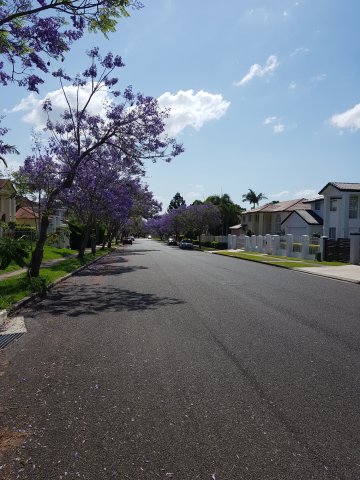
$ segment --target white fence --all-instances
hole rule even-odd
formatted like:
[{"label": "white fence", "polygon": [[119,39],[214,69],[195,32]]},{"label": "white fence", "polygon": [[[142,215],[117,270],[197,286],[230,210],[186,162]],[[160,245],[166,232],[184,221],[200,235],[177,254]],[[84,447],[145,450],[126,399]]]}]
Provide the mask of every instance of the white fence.
[{"label": "white fence", "polygon": [[315,259],[317,253],[321,253],[321,243],[320,238],[314,237],[309,237],[308,235],[296,236],[289,234],[284,236],[274,235],[243,236],[228,235],[228,249],[242,249],[246,251],[253,252],[264,253],[279,256],[283,256],[308,259]]}]

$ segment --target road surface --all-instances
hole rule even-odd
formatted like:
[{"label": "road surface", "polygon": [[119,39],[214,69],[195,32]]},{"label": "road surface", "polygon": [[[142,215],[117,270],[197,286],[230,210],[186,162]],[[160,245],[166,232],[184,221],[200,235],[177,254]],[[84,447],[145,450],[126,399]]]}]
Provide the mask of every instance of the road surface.
[{"label": "road surface", "polygon": [[1,478],[7,479],[168,480],[356,479],[360,478],[360,370],[359,365],[360,313],[360,286],[329,279],[196,251],[184,251],[145,239],[108,256],[56,287],[46,299],[23,310],[29,332],[8,347],[0,369],[0,449],[2,456]]}]

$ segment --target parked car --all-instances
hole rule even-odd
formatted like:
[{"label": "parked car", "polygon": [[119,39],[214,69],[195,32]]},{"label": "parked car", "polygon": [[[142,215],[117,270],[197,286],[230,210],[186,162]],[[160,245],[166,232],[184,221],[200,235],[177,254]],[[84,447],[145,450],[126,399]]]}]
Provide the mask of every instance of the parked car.
[{"label": "parked car", "polygon": [[147,238],[149,239],[152,239],[152,236],[150,235],[149,234]]},{"label": "parked car", "polygon": [[135,237],[131,235],[129,238],[132,240],[133,243],[135,241]]},{"label": "parked car", "polygon": [[175,239],[171,237],[170,237],[167,242],[167,245],[172,245],[177,246],[177,243],[176,239]]},{"label": "parked car", "polygon": [[194,247],[194,246],[191,240],[181,240],[179,246],[182,249],[193,249]]},{"label": "parked car", "polygon": [[130,237],[127,237],[123,238],[123,242],[122,240],[123,245],[128,244],[132,245],[132,239]]}]

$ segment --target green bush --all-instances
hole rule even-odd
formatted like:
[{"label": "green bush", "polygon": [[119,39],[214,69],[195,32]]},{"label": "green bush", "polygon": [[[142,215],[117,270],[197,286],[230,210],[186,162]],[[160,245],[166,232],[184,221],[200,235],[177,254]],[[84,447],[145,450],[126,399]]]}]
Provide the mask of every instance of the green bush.
[{"label": "green bush", "polygon": [[22,239],[15,239],[8,237],[0,238],[0,270],[5,270],[9,266],[11,262],[15,262],[18,266],[22,267],[26,267],[26,261],[25,259],[29,257],[28,244]]},{"label": "green bush", "polygon": [[35,241],[36,239],[36,229],[33,227],[26,225],[17,225],[15,229],[15,237],[16,239],[20,238],[25,237],[26,240],[31,241]]},{"label": "green bush", "polygon": [[214,241],[212,242],[211,243],[211,247],[215,249],[221,250],[229,248],[228,247],[227,242],[220,242]]}]

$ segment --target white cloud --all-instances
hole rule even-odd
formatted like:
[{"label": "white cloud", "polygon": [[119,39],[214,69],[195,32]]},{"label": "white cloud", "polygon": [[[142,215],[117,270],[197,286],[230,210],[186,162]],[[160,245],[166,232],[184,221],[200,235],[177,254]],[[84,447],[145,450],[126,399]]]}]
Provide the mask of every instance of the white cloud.
[{"label": "white cloud", "polygon": [[280,198],[284,196],[289,195],[290,192],[286,190],[284,191],[282,191],[278,193],[274,194],[271,195],[271,198]]},{"label": "white cloud", "polygon": [[193,202],[195,200],[199,200],[203,201],[204,200],[204,196],[205,186],[201,184],[189,184],[188,186],[189,188],[190,186],[191,190],[185,194],[185,198],[188,204]]},{"label": "white cloud", "polygon": [[355,131],[360,129],[360,103],[346,111],[342,113],[333,115],[330,120],[331,124],[339,128],[345,128],[350,130]]},{"label": "white cloud", "polygon": [[273,132],[276,133],[283,133],[285,128],[286,127],[282,124],[278,123],[279,124],[274,125]]},{"label": "white cloud", "polygon": [[[45,97],[41,99],[37,97],[32,93],[21,100],[19,104],[10,111],[15,112],[26,112],[21,120],[34,126],[35,130],[39,130],[45,127],[47,117],[43,110],[43,104],[45,100],[50,100],[52,105],[51,117],[52,121],[58,120],[61,114],[68,106],[62,90],[60,89],[48,93]],[[76,87],[70,86],[65,86],[64,90],[72,107],[76,105],[77,94],[79,99],[79,107],[83,106],[89,97],[91,85],[87,85],[78,91]],[[92,114],[101,114],[105,104],[109,101],[109,97],[107,91],[99,91],[93,98],[87,111]]]},{"label": "white cloud", "polygon": [[270,16],[269,12],[263,7],[259,7],[257,8],[252,8],[247,10],[243,13],[243,17],[245,21],[260,22],[258,21],[265,23],[269,21]]},{"label": "white cloud", "polygon": [[264,66],[257,64],[253,64],[250,68],[247,74],[239,81],[234,84],[237,86],[242,86],[248,83],[256,77],[262,77],[267,75],[271,75],[274,71],[279,65],[278,59],[277,59],[276,55],[270,55],[267,60]]},{"label": "white cloud", "polygon": [[325,74],[319,74],[314,77],[312,77],[310,81],[313,82],[319,82],[323,81],[327,79],[327,75]]},{"label": "white cloud", "polygon": [[306,198],[308,199],[313,198],[318,196],[318,192],[316,190],[312,189],[303,189],[305,190],[301,190],[295,193],[295,197],[298,198]]},{"label": "white cloud", "polygon": [[[174,95],[168,92],[165,93],[159,97],[158,101],[161,108],[171,107],[170,116],[167,122],[167,130],[170,135],[174,136],[181,132],[186,126],[191,126],[197,130],[199,129],[208,121],[221,118],[226,112],[231,103],[224,100],[221,94],[212,94],[201,90],[195,94],[192,89],[187,91],[179,91]],[[55,121],[60,118],[60,114],[68,107],[61,89],[48,93],[44,98],[40,99],[33,94],[22,99],[20,103],[13,108],[11,112],[24,112],[23,121],[32,125],[37,130],[44,128],[46,123],[47,118],[42,108],[45,100],[50,100],[52,105],[51,119]],[[104,105],[110,101],[110,97],[106,91],[100,91],[93,99],[89,106],[88,111],[91,114],[101,114],[104,109]],[[76,105],[77,88],[70,86],[64,88],[71,105]],[[86,86],[79,90],[79,102],[80,106],[84,104],[88,97],[90,90],[90,86]]]},{"label": "white cloud", "polygon": [[296,48],[290,55],[291,57],[301,54],[305,54],[309,52],[310,51],[309,48],[303,47],[298,47],[300,48]]},{"label": "white cloud", "polygon": [[167,122],[167,129],[170,136],[175,136],[188,126],[193,127],[197,131],[208,121],[219,119],[224,116],[231,102],[224,100],[222,94],[214,94],[201,90],[196,93],[191,89],[186,91],[179,90],[175,95],[167,91],[158,98],[159,105],[164,108],[170,107],[170,116]]},{"label": "white cloud", "polygon": [[196,199],[201,199],[203,197],[203,193],[201,192],[191,191],[186,193],[185,196],[187,200],[192,202]]},{"label": "white cloud", "polygon": [[296,89],[297,85],[295,82],[291,82],[288,87],[288,89],[292,90]]},{"label": "white cloud", "polygon": [[274,123],[277,119],[277,117],[275,116],[270,116],[272,117],[268,117],[264,120],[263,124],[265,125],[268,125]]},{"label": "white cloud", "polygon": [[265,119],[263,123],[265,125],[272,125],[273,127],[273,132],[277,134],[282,133],[285,129],[285,125],[281,123],[281,119],[275,116],[270,116]]}]

